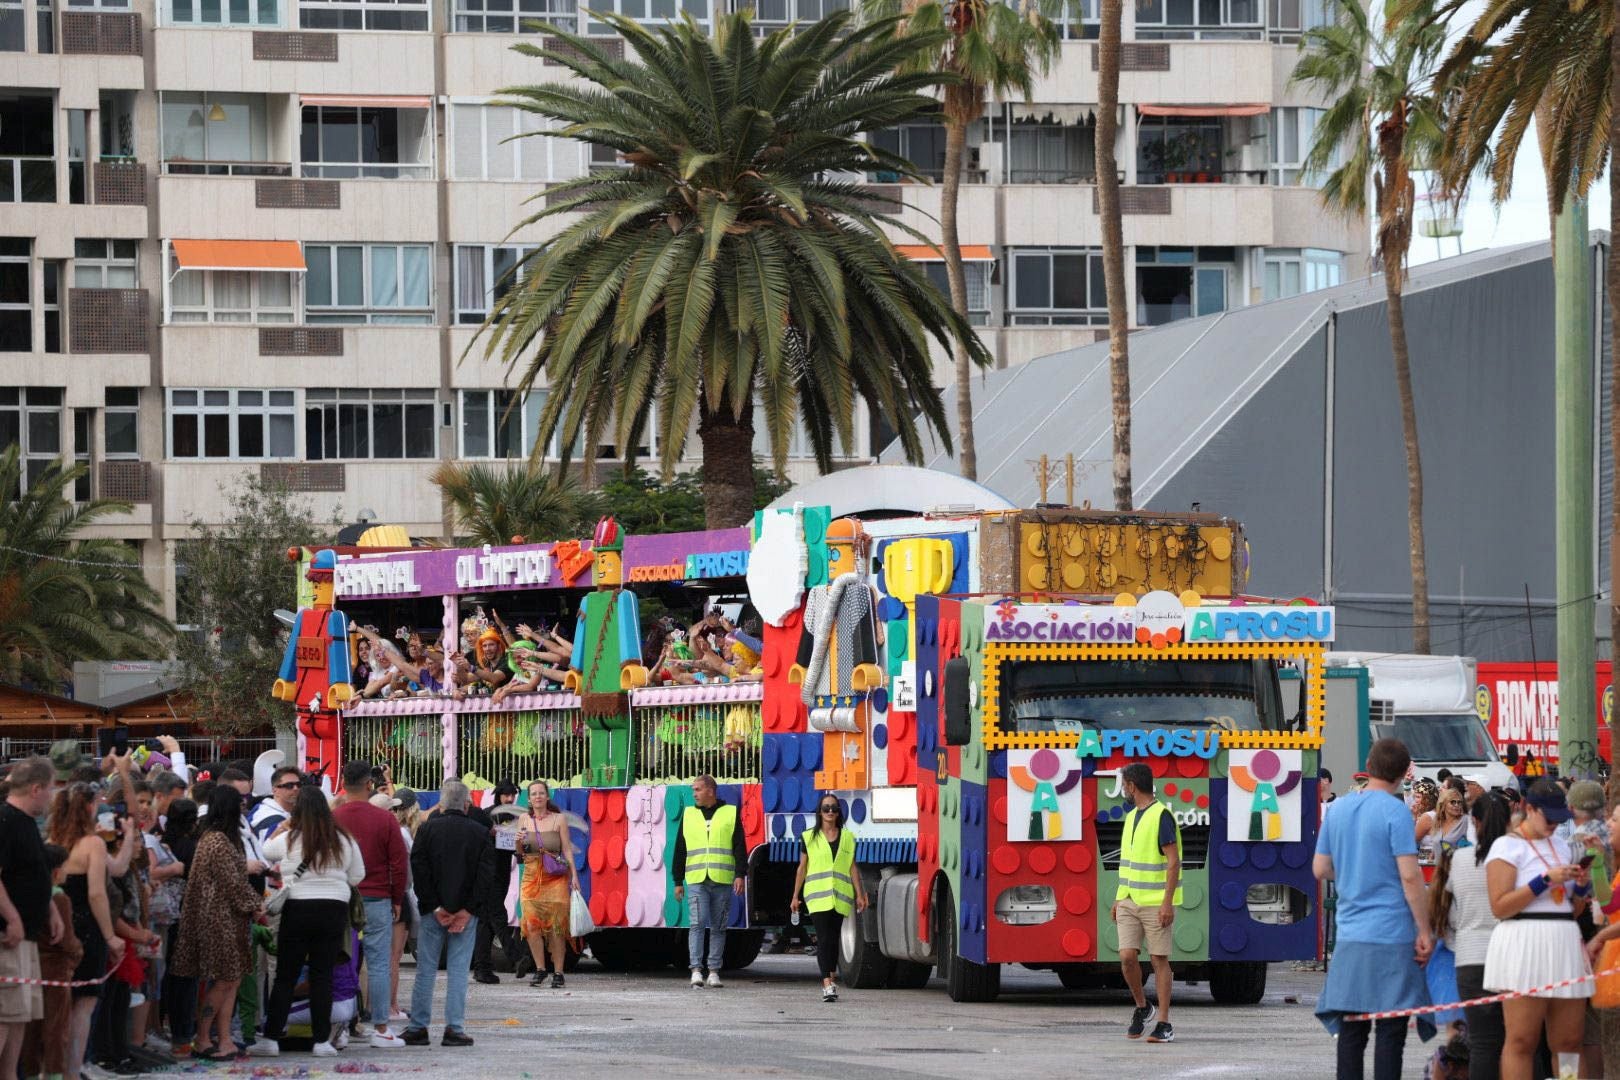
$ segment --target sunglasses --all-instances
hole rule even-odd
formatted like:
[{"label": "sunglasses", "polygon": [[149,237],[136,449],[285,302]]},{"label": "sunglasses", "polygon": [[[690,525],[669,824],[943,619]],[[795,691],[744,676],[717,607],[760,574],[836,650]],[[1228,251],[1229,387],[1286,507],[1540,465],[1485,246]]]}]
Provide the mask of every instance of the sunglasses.
[{"label": "sunglasses", "polygon": [[300,786],[300,782],[294,781],[295,782],[284,783],[275,785],[276,790],[294,790]]},{"label": "sunglasses", "polygon": [[836,805],[831,804],[820,807],[820,812],[824,814],[836,814],[840,808]]}]

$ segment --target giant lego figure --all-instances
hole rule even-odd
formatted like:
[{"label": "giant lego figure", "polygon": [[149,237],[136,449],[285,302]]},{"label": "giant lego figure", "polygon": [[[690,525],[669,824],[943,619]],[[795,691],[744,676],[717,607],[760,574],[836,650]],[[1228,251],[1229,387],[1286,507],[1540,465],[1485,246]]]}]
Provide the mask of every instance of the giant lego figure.
[{"label": "giant lego figure", "polygon": [[801,684],[811,729],[824,732],[823,770],[816,775],[817,786],[837,791],[867,787],[866,735],[871,694],[882,686],[883,677],[878,664],[878,638],[874,592],[864,569],[865,533],[853,518],[831,522],[826,532],[828,584],[809,590],[797,656],[789,675],[790,682]]},{"label": "giant lego figure", "polygon": [[589,756],[585,782],[588,786],[619,787],[630,785],[632,775],[630,717],[627,691],[647,685],[648,671],[642,664],[637,595],[622,588],[624,538],[612,517],[599,520],[593,537],[592,582],[596,590],[584,597],[576,625],[566,689],[582,694],[581,710],[589,733]]},{"label": "giant lego figure", "polygon": [[324,782],[330,790],[337,790],[340,753],[338,710],[354,696],[351,680],[351,644],[347,615],[333,608],[336,552],[327,549],[315,552],[306,575],[313,589],[312,603],[297,613],[272,696],[296,704],[297,728],[304,770]]}]

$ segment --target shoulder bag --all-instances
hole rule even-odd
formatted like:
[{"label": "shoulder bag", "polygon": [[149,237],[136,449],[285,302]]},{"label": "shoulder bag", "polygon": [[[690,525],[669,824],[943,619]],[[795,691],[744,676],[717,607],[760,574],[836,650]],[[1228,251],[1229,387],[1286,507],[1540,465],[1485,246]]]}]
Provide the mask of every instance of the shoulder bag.
[{"label": "shoulder bag", "polygon": [[305,872],[307,868],[307,862],[301,862],[291,878],[287,879],[282,886],[273,892],[265,902],[265,911],[271,915],[277,915],[281,913],[290,895],[290,888]]}]

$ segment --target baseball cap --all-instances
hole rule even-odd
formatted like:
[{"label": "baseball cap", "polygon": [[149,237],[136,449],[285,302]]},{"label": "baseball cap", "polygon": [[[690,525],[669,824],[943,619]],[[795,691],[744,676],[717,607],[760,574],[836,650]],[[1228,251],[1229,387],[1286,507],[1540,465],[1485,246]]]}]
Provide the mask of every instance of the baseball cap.
[{"label": "baseball cap", "polygon": [[1549,823],[1555,825],[1570,820],[1571,816],[1563,790],[1555,785],[1547,785],[1547,789],[1535,791],[1525,796],[1526,803],[1540,810]]},{"label": "baseball cap", "polygon": [[56,772],[58,781],[66,781],[74,769],[78,768],[84,761],[84,756],[76,739],[62,739],[53,743],[50,747],[47,755]]},{"label": "baseball cap", "polygon": [[395,810],[415,808],[418,804],[417,793],[409,786],[395,785],[394,794],[390,804],[390,808]]},{"label": "baseball cap", "polygon": [[1483,789],[1490,789],[1490,784],[1487,775],[1480,773],[1463,774],[1462,778],[1465,783],[1477,785]]},{"label": "baseball cap", "polygon": [[1590,780],[1582,780],[1571,785],[1567,794],[1567,801],[1570,807],[1591,813],[1595,813],[1602,810],[1605,804],[1605,793],[1601,784]]}]

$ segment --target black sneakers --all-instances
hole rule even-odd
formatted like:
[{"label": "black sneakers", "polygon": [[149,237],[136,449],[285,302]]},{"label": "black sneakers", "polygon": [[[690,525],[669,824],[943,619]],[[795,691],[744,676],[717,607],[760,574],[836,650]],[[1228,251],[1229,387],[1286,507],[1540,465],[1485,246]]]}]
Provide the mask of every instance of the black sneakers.
[{"label": "black sneakers", "polygon": [[1153,1016],[1156,1010],[1151,1004],[1133,1008],[1131,1021],[1127,1030],[1127,1038],[1138,1039],[1142,1037],[1148,1020]]},{"label": "black sneakers", "polygon": [[473,972],[473,979],[482,984],[498,984],[500,981],[499,977],[491,970],[485,969],[480,969]]},{"label": "black sneakers", "polygon": [[1160,1021],[1148,1036],[1146,1041],[1153,1043],[1168,1043],[1174,1041],[1174,1034],[1172,1024]]},{"label": "black sneakers", "polygon": [[473,1038],[461,1031],[447,1028],[442,1035],[440,1045],[444,1047],[469,1047],[475,1044]]},{"label": "black sneakers", "polygon": [[431,1044],[430,1035],[426,1029],[410,1027],[399,1035],[407,1046],[426,1046]]}]

